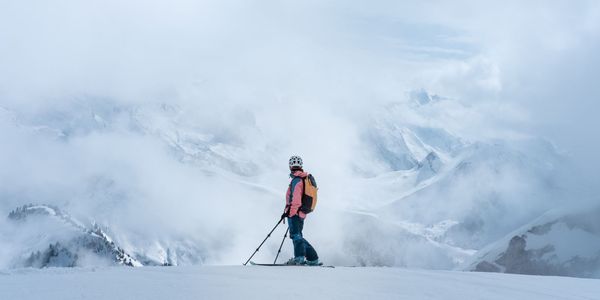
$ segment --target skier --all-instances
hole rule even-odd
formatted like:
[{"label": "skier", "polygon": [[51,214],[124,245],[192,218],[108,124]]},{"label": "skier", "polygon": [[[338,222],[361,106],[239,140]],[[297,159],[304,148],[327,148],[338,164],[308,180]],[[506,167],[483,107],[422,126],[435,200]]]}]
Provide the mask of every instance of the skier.
[{"label": "skier", "polygon": [[319,259],[316,251],[307,240],[303,238],[302,231],[307,214],[301,210],[304,185],[304,180],[309,174],[304,172],[302,159],[298,156],[292,156],[289,161],[291,182],[286,193],[286,204],[282,219],[287,217],[290,235],[290,239],[292,239],[294,248],[294,257],[289,260],[286,264],[293,265],[320,265]]}]

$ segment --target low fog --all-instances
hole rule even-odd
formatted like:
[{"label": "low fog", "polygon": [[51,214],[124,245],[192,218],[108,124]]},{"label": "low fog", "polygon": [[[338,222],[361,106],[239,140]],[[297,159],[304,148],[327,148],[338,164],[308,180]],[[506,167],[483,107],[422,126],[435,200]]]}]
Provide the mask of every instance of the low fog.
[{"label": "low fog", "polygon": [[[458,266],[466,256],[552,209],[597,204],[596,155],[600,150],[595,113],[600,92],[597,85],[600,43],[600,5],[593,1],[510,2],[494,5],[466,1],[400,5],[397,1],[376,1],[368,5],[342,1],[89,1],[0,1],[0,244],[0,268],[18,266],[18,260],[56,240],[68,240],[68,232],[46,219],[22,227],[4,218],[15,208],[30,203],[58,206],[85,224],[100,223],[123,249],[159,259],[168,251],[178,251],[181,264],[242,264],[278,220],[289,180],[287,162],[290,155],[302,155],[306,170],[314,174],[321,188],[317,211],[308,217],[305,234],[324,260],[342,264],[392,265],[450,269]],[[411,135],[414,131],[417,141],[435,148],[442,164],[435,176],[413,172],[429,153],[410,149],[414,156],[404,159],[398,140]],[[284,231],[282,226],[259,254],[259,259],[271,261]],[[451,240],[434,234],[452,222],[464,224]],[[287,241],[283,258],[293,251]],[[469,224],[483,224],[474,234]],[[421,187],[429,187],[406,196],[408,192]],[[31,243],[42,232],[44,240]]]}]

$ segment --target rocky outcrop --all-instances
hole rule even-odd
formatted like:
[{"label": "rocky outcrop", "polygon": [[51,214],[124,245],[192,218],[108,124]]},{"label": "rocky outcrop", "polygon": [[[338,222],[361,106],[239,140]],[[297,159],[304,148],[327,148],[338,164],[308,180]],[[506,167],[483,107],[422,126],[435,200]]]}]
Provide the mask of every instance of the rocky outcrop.
[{"label": "rocky outcrop", "polygon": [[436,153],[432,151],[421,161],[418,164],[418,171],[417,182],[421,182],[430,178],[438,174],[442,166],[442,162],[440,158]]}]

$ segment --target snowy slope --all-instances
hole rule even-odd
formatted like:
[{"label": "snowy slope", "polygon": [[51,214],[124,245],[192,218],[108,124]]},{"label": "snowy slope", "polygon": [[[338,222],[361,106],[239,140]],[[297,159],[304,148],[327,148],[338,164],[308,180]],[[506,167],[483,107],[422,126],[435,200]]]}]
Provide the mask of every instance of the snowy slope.
[{"label": "snowy slope", "polygon": [[140,268],[62,269],[48,269],[40,270],[24,269],[0,272],[0,299],[59,299],[63,300],[78,299],[138,299],[142,300],[161,299],[371,299],[446,299],[525,300],[548,299],[583,300],[600,299],[600,280],[557,277],[546,277],[483,273],[417,270],[390,268],[344,268],[254,267],[232,266],[205,266],[201,267]]}]

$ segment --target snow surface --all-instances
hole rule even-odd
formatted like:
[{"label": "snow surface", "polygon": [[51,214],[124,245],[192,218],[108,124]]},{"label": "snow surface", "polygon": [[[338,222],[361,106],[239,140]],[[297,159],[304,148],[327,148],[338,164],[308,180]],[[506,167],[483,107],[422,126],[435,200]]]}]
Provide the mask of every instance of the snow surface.
[{"label": "snow surface", "polygon": [[488,300],[501,299],[600,299],[600,280],[559,277],[527,276],[521,275],[404,269],[396,268],[368,268],[340,267],[334,268],[231,266],[190,266],[186,267],[104,268],[82,269],[51,268],[47,269],[16,269],[0,273],[0,299],[147,299],[372,299],[484,299]]}]

